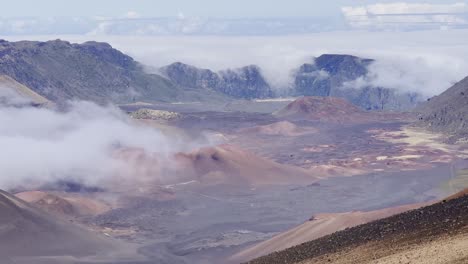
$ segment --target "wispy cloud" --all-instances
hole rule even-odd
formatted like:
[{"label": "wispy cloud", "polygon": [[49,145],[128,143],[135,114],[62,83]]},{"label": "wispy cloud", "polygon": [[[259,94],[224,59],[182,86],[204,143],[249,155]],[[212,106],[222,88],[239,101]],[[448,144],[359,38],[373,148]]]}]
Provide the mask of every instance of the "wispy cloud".
[{"label": "wispy cloud", "polygon": [[[20,108],[7,106],[0,103],[0,121],[7,126],[0,126],[0,188],[32,187],[60,180],[68,180],[88,184],[97,184],[114,180],[116,176],[121,177],[130,183],[137,183],[139,177],[149,176],[137,174],[144,168],[137,168],[133,160],[120,157],[118,151],[131,150],[137,150],[160,161],[164,160],[175,152],[186,151],[202,146],[209,141],[183,139],[173,134],[169,135],[163,133],[157,129],[137,123],[115,107],[103,107],[87,102],[71,102],[66,111],[57,111],[49,109],[24,106]],[[154,182],[166,178],[170,181],[172,176],[163,174],[152,175]],[[3,93],[3,97],[10,94]]]},{"label": "wispy cloud", "polygon": [[433,28],[468,27],[468,5],[464,3],[442,4],[418,3],[394,2],[392,3],[380,3],[362,6],[348,6],[342,7],[342,12],[349,25],[354,28],[382,29],[407,30],[412,30]]},{"label": "wispy cloud", "polygon": [[334,20],[319,18],[251,18],[247,19],[190,17],[181,13],[173,17],[144,17],[134,11],[130,11],[118,17],[104,17],[38,18],[34,17],[22,18],[0,18],[0,32],[4,35],[72,34],[105,35],[221,35],[225,36],[232,35],[269,35],[302,34],[314,32],[320,32],[343,29],[342,24]]}]

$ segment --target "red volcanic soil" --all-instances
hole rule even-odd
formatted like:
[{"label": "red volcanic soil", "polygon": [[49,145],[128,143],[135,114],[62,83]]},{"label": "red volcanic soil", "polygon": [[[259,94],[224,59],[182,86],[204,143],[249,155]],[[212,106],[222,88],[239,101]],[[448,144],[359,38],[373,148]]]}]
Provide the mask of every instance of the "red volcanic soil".
[{"label": "red volcanic soil", "polygon": [[372,116],[370,113],[367,113],[349,102],[341,98],[331,97],[301,97],[288,105],[283,109],[275,113],[276,116],[281,117],[297,118],[320,121],[341,122],[363,121]]},{"label": "red volcanic soil", "polygon": [[39,191],[29,191],[15,194],[16,197],[48,212],[55,215],[68,217],[89,216],[101,214],[111,209],[109,205],[101,201],[75,194],[63,193],[51,193]]},{"label": "red volcanic soil", "polygon": [[177,155],[176,160],[186,173],[191,173],[195,179],[203,183],[212,184],[233,184],[260,185],[293,184],[308,184],[317,180],[307,170],[277,163],[273,161],[265,159],[247,151],[238,148],[231,145],[221,145],[216,147],[204,148],[188,154],[181,153]]},{"label": "red volcanic soil", "polygon": [[167,157],[163,157],[146,152],[142,149],[123,149],[116,152],[114,156],[125,164],[120,172],[119,183],[125,182],[124,187],[115,188],[138,188],[139,192],[153,189],[158,186],[169,184],[169,185],[191,181],[195,181],[205,184],[264,185],[307,184],[311,184],[317,180],[310,171],[302,168],[281,164],[261,157],[232,145],[219,145],[212,147],[206,147],[187,153],[179,153]]}]

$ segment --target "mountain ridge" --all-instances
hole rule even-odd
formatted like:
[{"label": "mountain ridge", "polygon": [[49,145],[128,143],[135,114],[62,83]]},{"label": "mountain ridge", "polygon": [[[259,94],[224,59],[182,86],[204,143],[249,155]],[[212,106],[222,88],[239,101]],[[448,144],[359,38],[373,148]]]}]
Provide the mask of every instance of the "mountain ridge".
[{"label": "mountain ridge", "polygon": [[55,102],[63,102],[69,100],[86,100],[101,103],[109,103],[125,104],[141,101],[150,102],[177,102],[184,101],[221,102],[240,99],[263,99],[281,96],[325,96],[345,98],[352,103],[366,110],[406,110],[416,105],[419,97],[409,94],[401,94],[391,88],[367,86],[360,88],[346,88],[346,83],[365,77],[368,72],[367,67],[375,60],[342,54],[324,54],[298,67],[293,73],[294,86],[281,89],[270,84],[259,66],[249,65],[239,68],[216,71],[204,69],[178,62],[159,68],[160,74],[147,73],[142,65],[131,57],[114,48],[107,43],[91,41],[80,44],[75,44],[60,40],[53,40],[44,42],[34,41],[9,42],[5,40],[0,40],[0,74],[8,76],[48,100]]},{"label": "mountain ridge", "polygon": [[159,69],[161,74],[177,85],[186,89],[211,90],[217,91],[237,99],[261,99],[282,96],[310,96],[337,97],[346,99],[352,103],[366,110],[407,110],[415,107],[421,98],[417,94],[407,93],[401,93],[392,88],[368,86],[359,88],[345,87],[345,84],[361,78],[365,78],[368,73],[367,67],[374,62],[374,60],[343,54],[324,54],[302,65],[292,72],[293,83],[291,87],[274,87],[263,75],[261,69],[255,65],[251,65],[235,69],[227,69],[216,72],[209,69],[200,68],[180,62],[173,63]]},{"label": "mountain ridge", "polygon": [[430,99],[414,110],[420,114],[420,125],[437,132],[443,132],[448,134],[452,141],[468,137],[468,76],[441,94]]}]

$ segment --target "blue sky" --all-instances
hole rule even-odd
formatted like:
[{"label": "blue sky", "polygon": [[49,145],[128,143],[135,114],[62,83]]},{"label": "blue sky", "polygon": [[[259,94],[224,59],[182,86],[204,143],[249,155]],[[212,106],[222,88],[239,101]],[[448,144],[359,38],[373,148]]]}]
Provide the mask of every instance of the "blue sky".
[{"label": "blue sky", "polygon": [[[187,16],[216,17],[282,17],[327,16],[341,16],[341,6],[355,6],[379,3],[396,2],[389,0],[284,0],[169,0],[71,0],[0,0],[1,8],[0,17],[20,17],[29,16],[40,17],[63,16],[110,16],[114,17],[123,16],[131,10],[141,16],[148,17],[175,16],[181,13]],[[462,2],[466,3],[468,1],[426,0],[406,0],[407,3],[437,3],[444,4]]]},{"label": "blue sky", "polygon": [[61,34],[112,35],[280,35],[352,30],[389,31],[441,30],[468,28],[468,0],[442,1],[438,0],[315,0],[108,0],[0,0],[0,35],[57,35]]}]

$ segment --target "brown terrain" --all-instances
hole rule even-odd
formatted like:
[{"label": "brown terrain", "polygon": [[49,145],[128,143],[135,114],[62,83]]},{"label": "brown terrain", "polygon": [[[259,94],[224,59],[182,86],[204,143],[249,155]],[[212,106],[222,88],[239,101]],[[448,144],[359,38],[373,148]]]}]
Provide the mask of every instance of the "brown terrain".
[{"label": "brown terrain", "polygon": [[292,184],[299,183],[306,184],[310,184],[318,180],[310,173],[304,169],[277,163],[260,157],[254,154],[231,145],[220,145],[215,147],[203,148],[192,153],[187,154],[181,153],[176,156],[177,164],[182,165],[182,169],[185,173],[194,175],[194,179],[203,183],[212,185],[217,184],[263,185]]},{"label": "brown terrain", "polygon": [[231,259],[235,262],[240,262],[260,257],[266,255],[308,242],[344,229],[360,225],[397,214],[424,206],[424,204],[412,204],[402,206],[366,212],[359,211],[343,213],[319,214],[313,216],[305,223],[287,231],[279,234],[270,239],[255,245],[234,255]]},{"label": "brown terrain", "polygon": [[132,251],[132,246],[96,234],[69,222],[58,219],[32,207],[23,201],[5,192],[0,191],[0,255],[2,258],[2,263],[75,263],[78,261],[85,263],[93,263],[101,258],[102,264],[110,260],[105,256],[113,251],[113,262],[120,263],[119,257],[124,260],[130,257],[137,257],[136,251]]},{"label": "brown terrain", "polygon": [[[190,152],[182,153],[177,153],[169,158],[164,158],[152,153],[148,153],[141,149],[130,149],[132,148],[121,149],[115,152],[115,157],[129,164],[133,177],[131,183],[148,187],[151,185],[173,184],[179,182],[195,181],[207,185],[225,184],[244,185],[242,186],[259,185],[296,184],[311,184],[318,179],[305,169],[278,163],[261,157],[255,154],[230,144],[223,144],[210,147],[203,147]],[[125,177],[129,172],[120,171],[121,179],[125,182]]]},{"label": "brown terrain", "polygon": [[101,214],[111,209],[110,205],[102,201],[88,197],[83,197],[83,195],[67,193],[65,192],[53,192],[31,191],[14,194],[16,197],[55,215],[65,217],[74,217],[93,216]]},{"label": "brown terrain", "polygon": [[373,114],[367,113],[360,108],[341,98],[331,97],[319,97],[305,96],[296,100],[288,105],[283,109],[275,113],[275,116],[283,118],[296,119],[304,119],[328,122],[346,123],[353,122],[366,122],[376,117]]},{"label": "brown terrain", "polygon": [[[113,177],[87,189],[64,190],[53,185],[17,193],[17,197],[29,203],[28,208],[43,216],[83,230],[79,235],[93,234],[93,239],[117,239],[129,247],[130,251],[136,249],[153,263],[188,264],[223,263],[237,263],[285,249],[292,246],[300,247],[317,238],[326,248],[317,251],[338,254],[341,247],[326,245],[324,238],[352,230],[357,226],[422,206],[435,199],[447,196],[459,190],[467,177],[457,172],[467,167],[463,160],[468,154],[463,147],[443,143],[440,135],[412,127],[410,114],[371,113],[360,109],[340,99],[328,98],[303,97],[274,114],[238,112],[194,111],[178,112],[178,105],[158,108],[155,112],[148,104],[141,112],[138,105],[127,106],[135,125],[155,128],[163,134],[176,137],[184,141],[201,143],[188,146],[182,151],[163,155],[148,152],[141,148],[119,147],[112,149],[112,157],[121,165]],[[325,256],[305,249],[297,254],[274,253],[274,258],[261,258],[252,263],[297,263]],[[362,240],[342,236],[346,248],[371,245]],[[96,253],[89,253],[85,247],[77,251],[91,263],[101,257]],[[144,260],[137,254],[125,251],[130,257],[124,257],[123,263],[137,263]],[[376,243],[388,243],[380,238],[380,233],[370,232],[364,235]],[[113,252],[114,248],[103,248],[101,252]],[[109,263],[109,259],[104,256],[102,262]]]},{"label": "brown terrain", "polygon": [[[245,83],[261,77],[259,68],[246,67],[246,76],[230,71],[227,77],[239,85],[230,86],[224,81],[218,84],[224,93],[175,84],[163,76],[145,73],[143,65],[105,43],[90,42],[74,44],[58,40],[46,42],[17,42],[0,41],[3,73],[13,76],[0,75],[0,107],[42,107],[61,112],[62,103],[69,99],[121,103],[120,108],[129,117],[118,116],[137,129],[143,127],[152,137],[165,136],[175,142],[167,150],[132,147],[118,140],[108,145],[104,154],[112,160],[108,175],[83,175],[89,172],[78,168],[58,173],[45,182],[31,183],[36,187],[17,186],[9,192],[0,191],[0,264],[72,264],[136,264],[140,263],[181,264],[234,263],[246,261],[253,264],[326,263],[435,263],[468,264],[468,185],[468,147],[466,143],[468,78],[419,108],[420,113],[373,111],[377,97],[382,110],[386,99],[380,88],[363,95],[371,104],[361,108],[343,99],[331,97],[305,97],[274,100],[265,79],[253,86]],[[325,67],[365,77],[366,70],[360,58],[343,55],[327,55],[317,60],[332,59]],[[203,76],[179,63],[175,69],[190,70],[195,76],[211,82],[214,75]],[[266,98],[262,100],[236,100],[226,95],[240,91],[246,92],[238,98]],[[313,66],[305,64],[303,70]],[[306,70],[303,77],[310,77]]]},{"label": "brown terrain", "polygon": [[314,263],[454,263],[467,263],[468,258],[468,198],[466,189],[454,198],[425,207],[366,224],[344,230],[279,252],[248,262],[252,264],[299,263],[305,264]]},{"label": "brown terrain", "polygon": [[288,121],[282,121],[266,125],[243,129],[239,132],[244,133],[259,134],[263,135],[276,136],[285,136],[283,137],[299,136],[311,133],[315,133],[318,131],[311,127],[306,128],[302,128]]}]

